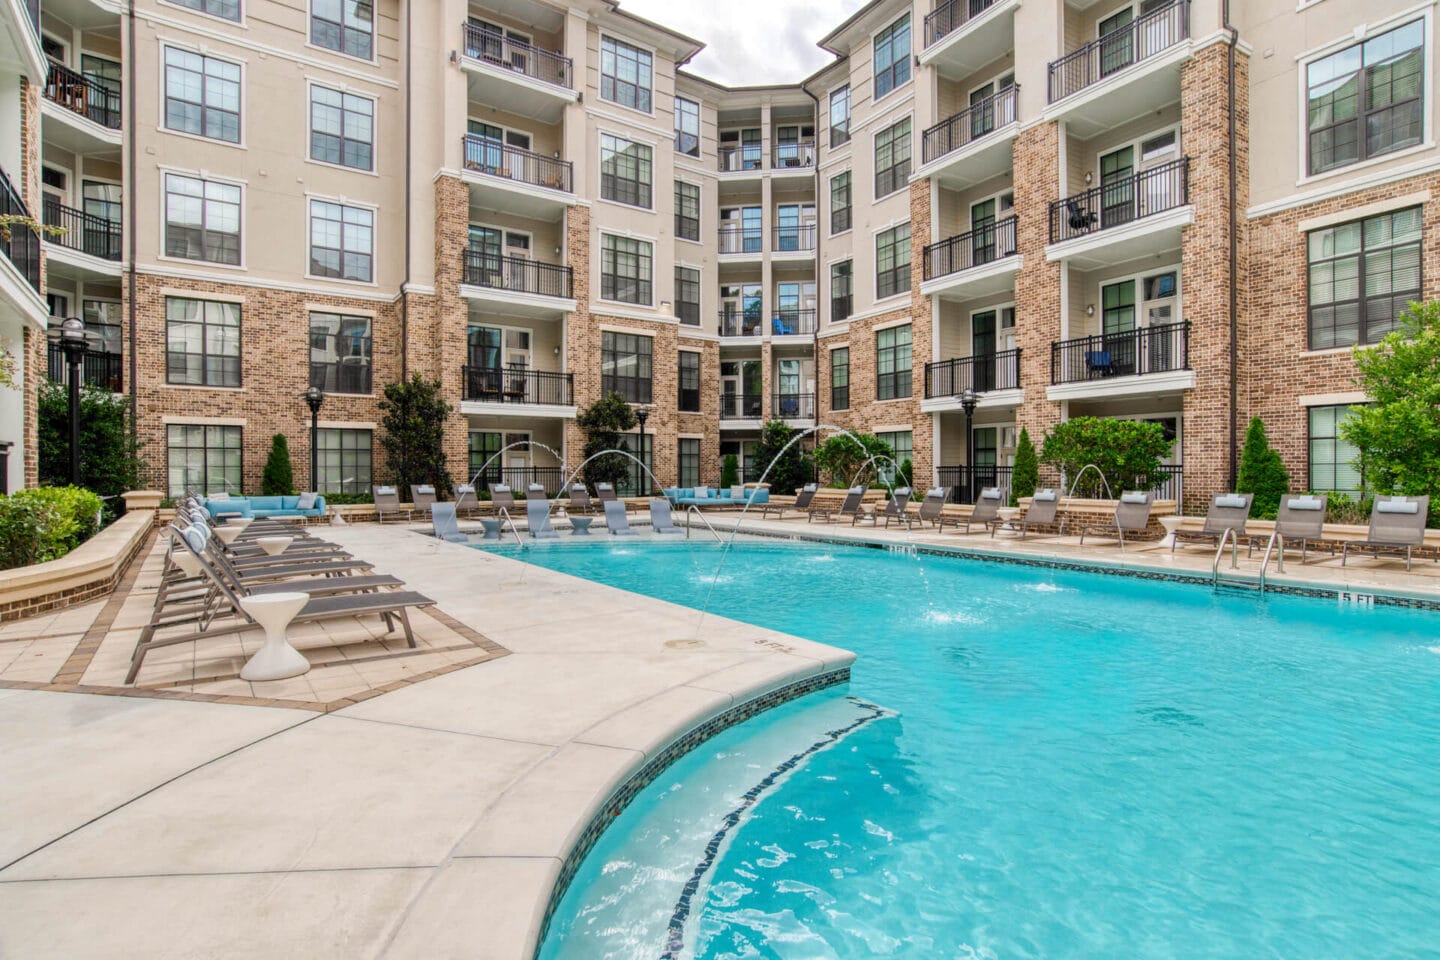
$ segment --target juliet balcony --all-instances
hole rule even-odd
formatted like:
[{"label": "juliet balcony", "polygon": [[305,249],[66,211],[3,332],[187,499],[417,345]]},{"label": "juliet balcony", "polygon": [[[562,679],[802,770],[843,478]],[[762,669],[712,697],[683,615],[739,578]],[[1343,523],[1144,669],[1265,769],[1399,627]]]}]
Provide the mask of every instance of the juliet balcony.
[{"label": "juliet balcony", "polygon": [[479,206],[539,219],[554,220],[576,201],[573,191],[573,164],[556,156],[552,157],[475,134],[467,134],[463,139],[463,179],[471,186],[472,198]]},{"label": "juliet balcony", "polygon": [[1012,144],[1019,131],[1018,114],[1019,86],[1013,85],[976,102],[925,131],[922,137],[922,165],[916,176],[936,178],[946,188],[960,189],[977,184],[1010,170],[1012,165]]},{"label": "juliet balcony", "polygon": [[557,318],[576,309],[573,297],[573,271],[569,266],[546,263],[525,258],[502,255],[471,246],[462,251],[461,296],[505,311],[514,316]]},{"label": "juliet balcony", "polygon": [[1019,404],[1023,397],[1020,379],[1020,350],[1012,349],[994,353],[968,356],[925,364],[923,412],[943,412],[962,409],[962,397],[968,393],[976,394],[980,408],[1012,407]]},{"label": "juliet balcony", "polygon": [[1190,323],[1183,321],[1053,342],[1051,356],[1051,385],[1047,391],[1049,400],[1067,400],[1124,397],[1158,396],[1179,393],[1194,386],[1195,378],[1188,356]]},{"label": "juliet balcony", "polygon": [[1179,248],[1181,229],[1194,222],[1194,208],[1189,204],[1188,187],[1189,157],[1182,157],[1050,203],[1048,261],[1067,260],[1085,270],[1116,264],[1164,249]]},{"label": "juliet balcony", "polygon": [[513,38],[474,22],[463,23],[461,68],[466,74],[469,100],[503,108],[509,112],[551,123],[559,121],[566,105],[577,101],[572,58]]},{"label": "juliet balcony", "polygon": [[922,294],[937,295],[950,299],[963,299],[989,295],[1013,288],[1014,276],[1023,265],[1023,258],[1018,255],[1017,235],[1018,218],[1013,216],[924,247]]}]

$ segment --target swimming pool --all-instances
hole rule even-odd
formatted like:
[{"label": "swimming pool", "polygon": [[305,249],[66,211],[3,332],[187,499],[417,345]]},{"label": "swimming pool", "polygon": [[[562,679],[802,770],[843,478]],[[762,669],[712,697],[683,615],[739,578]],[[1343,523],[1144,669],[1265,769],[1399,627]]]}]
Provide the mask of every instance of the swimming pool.
[{"label": "swimming pool", "polygon": [[657,958],[1074,957],[1434,957],[1440,949],[1440,617],[1397,608],[1350,609],[1321,599],[1219,595],[1172,583],[838,546],[738,542],[717,578],[717,544],[603,541],[532,546],[525,561],[638,592],[711,611],[857,651],[850,689],[812,695],[722,733],[677,763],[641,794],[592,849],[556,912],[540,955],[544,960]]}]

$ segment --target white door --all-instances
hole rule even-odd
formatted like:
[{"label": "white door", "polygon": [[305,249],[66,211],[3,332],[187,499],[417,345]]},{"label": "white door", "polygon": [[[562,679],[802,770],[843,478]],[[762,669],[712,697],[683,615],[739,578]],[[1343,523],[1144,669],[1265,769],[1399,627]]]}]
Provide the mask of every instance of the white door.
[{"label": "white door", "polygon": [[533,278],[529,276],[531,255],[531,238],[529,234],[506,231],[504,235],[505,273],[505,289],[540,292],[533,289]]},{"label": "white door", "polygon": [[1177,131],[1171,130],[1141,141],[1139,152],[1140,183],[1139,188],[1139,217],[1170,209],[1180,204],[1182,178],[1179,170],[1174,168],[1164,171],[1157,170],[1179,159],[1180,153]]}]

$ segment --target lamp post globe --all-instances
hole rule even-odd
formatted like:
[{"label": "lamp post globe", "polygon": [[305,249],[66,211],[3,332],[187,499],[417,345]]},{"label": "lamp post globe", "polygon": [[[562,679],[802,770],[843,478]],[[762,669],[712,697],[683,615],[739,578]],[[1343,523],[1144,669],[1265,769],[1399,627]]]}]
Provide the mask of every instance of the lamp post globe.
[{"label": "lamp post globe", "polygon": [[70,316],[61,322],[59,334],[59,342],[66,360],[68,377],[70,482],[78,487],[81,482],[80,455],[80,393],[81,367],[88,345],[88,339],[83,319]]},{"label": "lamp post globe", "polygon": [[[636,411],[636,416],[638,424],[637,439],[637,459],[643,464],[645,457],[645,427],[650,412],[647,406],[641,404]],[[643,495],[645,491],[645,475],[643,466],[637,464],[636,470],[637,476],[637,492]]]},{"label": "lamp post globe", "polygon": [[310,492],[318,492],[318,415],[325,398],[324,391],[312,384],[302,395],[311,413],[310,444]]},{"label": "lamp post globe", "polygon": [[978,396],[974,390],[967,388],[960,393],[959,400],[965,416],[966,460],[965,485],[966,491],[966,503],[975,503],[975,490],[974,479],[975,475],[973,433],[973,416],[978,403]]}]

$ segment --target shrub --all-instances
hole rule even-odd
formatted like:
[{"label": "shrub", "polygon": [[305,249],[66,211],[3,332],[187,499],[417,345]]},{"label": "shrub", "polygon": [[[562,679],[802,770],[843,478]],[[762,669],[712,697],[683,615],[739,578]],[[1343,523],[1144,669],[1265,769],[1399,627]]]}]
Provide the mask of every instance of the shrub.
[{"label": "shrub", "polygon": [[[1122,489],[1150,490],[1163,481],[1162,460],[1170,451],[1174,442],[1165,438],[1163,427],[1157,423],[1092,417],[1077,417],[1057,425],[1044,440],[1041,459],[1063,473],[1070,484],[1080,478],[1079,495],[1092,497],[1104,495],[1106,484],[1113,496],[1118,497]],[[1080,475],[1085,466],[1094,464],[1106,482],[1101,483],[1092,469]]]},{"label": "shrub", "polygon": [[804,448],[803,443],[796,443],[781,455],[781,451],[800,432],[779,420],[770,420],[764,425],[755,453],[756,461],[764,467],[769,466],[769,473],[766,479],[772,489],[784,494],[788,494],[810,482],[814,473],[813,461]]},{"label": "shrub", "polygon": [[369,492],[362,493],[323,493],[327,505],[342,505],[369,504],[373,503],[373,495]]},{"label": "shrub", "polygon": [[903,461],[901,461],[895,475],[893,485],[896,487],[913,487],[912,479],[913,473],[913,466],[911,460],[908,458]]},{"label": "shrub", "polygon": [[[102,389],[83,387],[80,396],[80,476],[82,486],[104,497],[114,497],[143,486],[144,465],[139,455],[139,446],[131,430],[130,409],[125,397]],[[67,391],[56,383],[46,380],[38,387],[38,442],[39,480],[41,484],[64,485],[70,483],[68,398]],[[123,502],[117,499],[110,504],[123,508]]]},{"label": "shrub", "polygon": [[1274,519],[1277,515],[1281,499],[1289,490],[1289,474],[1278,452],[1269,446],[1263,422],[1258,416],[1250,421],[1242,451],[1237,481],[1237,492],[1255,494],[1250,515],[1260,519]]},{"label": "shrub", "polygon": [[857,483],[862,467],[875,467],[882,469],[893,465],[893,450],[888,443],[871,434],[861,433],[852,438],[849,434],[836,434],[819,445],[815,452],[815,463],[827,476],[827,483],[833,487],[848,487],[853,483]]},{"label": "shrub", "polygon": [[0,498],[0,569],[9,569],[47,561],[61,556],[64,552],[59,534],[62,524],[58,507],[44,500],[13,495]]},{"label": "shrub", "polygon": [[740,474],[737,455],[728,454],[723,457],[720,481],[720,488],[727,489],[740,483]]},{"label": "shrub", "polygon": [[1373,498],[1362,495],[1356,498],[1352,498],[1342,493],[1328,491],[1316,494],[1328,493],[1325,523],[1364,525],[1368,524],[1373,504]]},{"label": "shrub", "polygon": [[1017,442],[1016,452],[1012,470],[1010,506],[1018,506],[1019,497],[1032,497],[1038,487],[1039,479],[1039,461],[1037,452],[1026,428],[1022,427]]},{"label": "shrub", "polygon": [[73,486],[43,486],[17,491],[14,497],[49,503],[57,509],[63,527],[62,538],[67,552],[94,535],[99,530],[103,502],[99,496],[90,490]]},{"label": "shrub", "polygon": [[443,442],[445,426],[455,408],[442,398],[439,380],[428,380],[416,372],[410,381],[387,384],[379,405],[383,415],[380,440],[392,482],[402,491],[408,491],[413,484],[433,484],[441,497],[451,493],[452,483],[446,461]]},{"label": "shrub", "polygon": [[266,496],[288,496],[294,493],[293,469],[288,449],[288,442],[285,435],[277,433],[272,437],[272,446],[262,474],[261,493]]},{"label": "shrub", "polygon": [[[604,451],[615,450],[632,451],[622,434],[635,428],[637,421],[633,410],[618,392],[611,391],[578,414],[576,422],[588,435],[583,453],[587,459]],[[586,462],[583,475],[587,486],[593,492],[597,483],[605,482],[618,486],[626,481],[634,469],[634,463],[628,458],[614,453]]]}]

